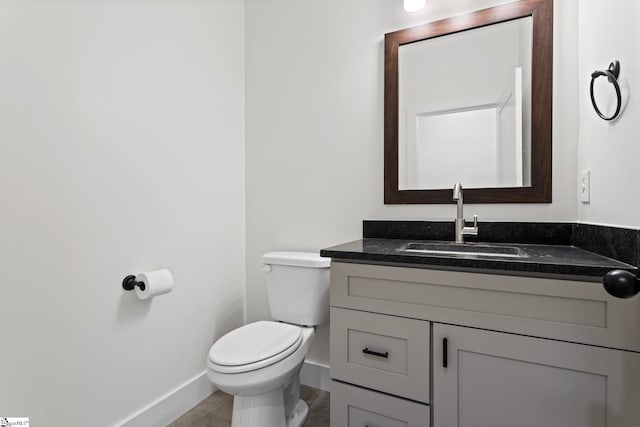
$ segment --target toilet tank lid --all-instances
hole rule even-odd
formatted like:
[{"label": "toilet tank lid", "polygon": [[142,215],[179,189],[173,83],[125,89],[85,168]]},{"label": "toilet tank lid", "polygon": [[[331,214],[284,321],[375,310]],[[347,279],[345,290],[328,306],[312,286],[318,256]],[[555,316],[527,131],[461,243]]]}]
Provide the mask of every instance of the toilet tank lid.
[{"label": "toilet tank lid", "polygon": [[278,265],[293,266],[313,268],[330,268],[331,258],[321,257],[318,253],[306,252],[282,251],[277,252],[271,252],[265,253],[262,257],[262,263],[270,265]]}]

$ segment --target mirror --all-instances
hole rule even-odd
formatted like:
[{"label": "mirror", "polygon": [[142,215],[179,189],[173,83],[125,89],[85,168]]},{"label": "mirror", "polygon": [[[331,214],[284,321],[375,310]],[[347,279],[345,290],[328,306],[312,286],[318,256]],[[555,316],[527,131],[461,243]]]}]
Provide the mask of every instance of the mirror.
[{"label": "mirror", "polygon": [[465,189],[465,203],[551,203],[552,0],[521,0],[512,3],[391,33],[385,34],[385,203],[452,203],[452,187],[459,180]]},{"label": "mirror", "polygon": [[[399,190],[448,188],[452,182],[466,183],[465,188],[518,187],[530,185],[530,131],[522,126],[530,124],[531,84],[531,16],[515,20],[400,46],[398,53],[399,81]],[[439,58],[441,65],[447,70],[435,78],[424,78],[432,72],[432,58]]]}]

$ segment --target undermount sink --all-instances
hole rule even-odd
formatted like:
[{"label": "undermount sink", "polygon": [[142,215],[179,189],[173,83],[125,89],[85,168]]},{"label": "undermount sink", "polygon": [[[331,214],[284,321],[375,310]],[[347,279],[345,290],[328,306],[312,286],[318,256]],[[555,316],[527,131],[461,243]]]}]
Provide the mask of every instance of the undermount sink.
[{"label": "undermount sink", "polygon": [[404,245],[399,249],[401,252],[418,253],[432,255],[459,255],[485,257],[514,258],[524,258],[530,256],[520,248],[513,246],[504,245],[465,243],[461,244],[445,242],[412,242]]}]

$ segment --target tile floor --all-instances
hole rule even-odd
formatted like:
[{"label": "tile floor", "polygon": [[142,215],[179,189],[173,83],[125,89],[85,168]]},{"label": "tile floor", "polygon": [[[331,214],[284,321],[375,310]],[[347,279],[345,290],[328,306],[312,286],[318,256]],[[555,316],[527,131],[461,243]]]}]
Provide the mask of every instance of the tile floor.
[{"label": "tile floor", "polygon": [[[230,427],[233,401],[233,397],[220,391],[219,390],[168,426],[170,427]],[[301,386],[301,398],[309,405],[309,416],[303,427],[329,427],[330,406],[330,393],[325,391],[306,386]]]}]

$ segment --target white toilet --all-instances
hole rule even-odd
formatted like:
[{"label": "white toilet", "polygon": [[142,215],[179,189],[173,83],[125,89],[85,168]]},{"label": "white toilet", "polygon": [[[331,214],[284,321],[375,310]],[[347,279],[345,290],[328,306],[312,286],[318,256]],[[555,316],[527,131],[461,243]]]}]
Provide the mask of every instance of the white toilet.
[{"label": "white toilet", "polygon": [[234,396],[232,427],[300,427],[308,416],[308,406],[299,396],[299,376],[303,361],[314,337],[314,327],[329,320],[329,273],[330,259],[321,257],[317,253],[295,252],[271,252],[263,255],[262,260],[266,277],[266,288],[271,316],[278,321],[260,321],[249,324],[229,332],[214,343],[208,355],[208,377],[219,389]]}]

